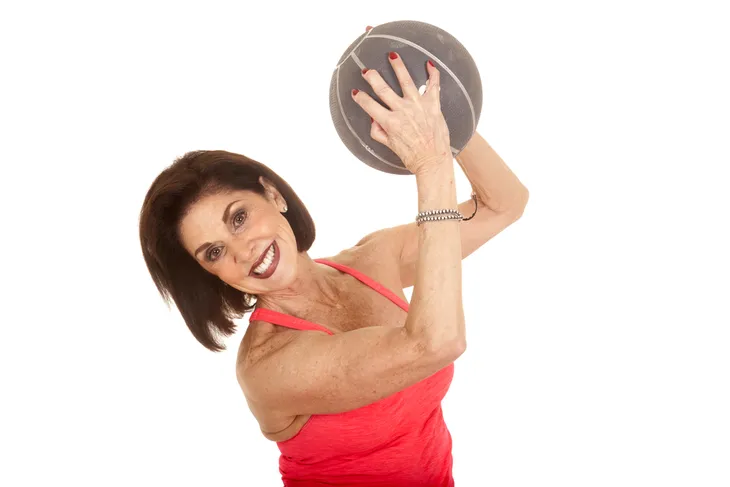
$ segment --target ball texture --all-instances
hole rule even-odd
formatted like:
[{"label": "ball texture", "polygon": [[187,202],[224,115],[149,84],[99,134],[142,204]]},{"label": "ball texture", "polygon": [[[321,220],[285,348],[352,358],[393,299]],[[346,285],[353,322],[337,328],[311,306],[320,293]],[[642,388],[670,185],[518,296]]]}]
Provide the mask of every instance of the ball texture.
[{"label": "ball texture", "polygon": [[330,111],[338,135],[349,150],[364,163],[386,173],[406,175],[412,174],[403,164],[400,158],[386,146],[372,139],[370,117],[351,97],[352,88],[364,91],[388,110],[387,105],[379,99],[362,75],[362,68],[376,69],[385,81],[400,96],[404,95],[388,58],[389,52],[394,50],[401,57],[419,91],[423,94],[428,78],[426,63],[430,59],[440,72],[441,84],[440,96],[442,112],[449,128],[452,155],[456,156],[467,144],[476,131],[482,107],[482,83],[476,64],[464,46],[454,37],[440,28],[426,23],[414,21],[397,21],[376,26],[356,39],[346,50],[338,62],[333,74],[330,87]]}]

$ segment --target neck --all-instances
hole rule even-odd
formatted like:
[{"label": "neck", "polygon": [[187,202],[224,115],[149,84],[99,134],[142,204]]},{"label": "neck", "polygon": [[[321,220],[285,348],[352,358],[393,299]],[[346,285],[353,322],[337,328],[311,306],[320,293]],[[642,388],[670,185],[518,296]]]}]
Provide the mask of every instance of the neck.
[{"label": "neck", "polygon": [[306,252],[298,253],[297,264],[297,276],[290,286],[267,294],[258,296],[256,307],[270,309],[288,314],[296,315],[307,309],[325,307],[340,307],[341,284],[339,272],[327,265],[318,263],[311,259]]}]

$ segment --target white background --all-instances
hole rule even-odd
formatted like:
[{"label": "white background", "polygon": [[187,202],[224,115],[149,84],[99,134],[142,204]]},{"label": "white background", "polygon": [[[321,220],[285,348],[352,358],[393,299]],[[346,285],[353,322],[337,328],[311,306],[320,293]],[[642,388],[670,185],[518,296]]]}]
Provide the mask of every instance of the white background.
[{"label": "white background", "polygon": [[[478,129],[531,191],[525,216],[463,262],[463,298],[468,329],[468,352],[457,361],[455,378],[443,406],[454,443],[454,475],[458,486],[730,486],[730,360],[728,166],[730,162],[729,21],[719,2],[579,1],[449,2],[351,2],[328,5],[312,2],[9,2],[0,8],[2,191],[1,212],[3,274],[1,346],[0,485],[157,486],[280,486],[277,446],[262,437],[234,378],[234,356],[248,318],[221,354],[210,353],[195,341],[175,308],[165,307],[143,265],[137,227],[141,202],[154,177],[178,156],[193,149],[222,149],[241,153],[268,164],[293,186],[312,213],[319,233],[310,257],[334,254],[375,229],[411,221],[417,209],[415,178],[374,171],[352,156],[338,139],[328,111],[330,75],[343,50],[368,26],[406,18],[438,25],[462,41],[479,65],[485,98]],[[456,164],[458,200],[469,198],[469,184]]]}]

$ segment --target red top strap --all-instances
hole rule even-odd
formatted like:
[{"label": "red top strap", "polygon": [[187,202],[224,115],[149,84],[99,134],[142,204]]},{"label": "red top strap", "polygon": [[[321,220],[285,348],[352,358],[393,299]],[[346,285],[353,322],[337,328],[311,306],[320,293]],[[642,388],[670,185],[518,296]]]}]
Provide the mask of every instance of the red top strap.
[{"label": "red top strap", "polygon": [[[250,316],[249,321],[260,320],[295,329],[323,331],[331,335],[334,333],[322,325],[315,323],[280,312],[264,308],[256,308]],[[373,279],[361,272],[347,266],[330,261],[326,259],[314,259],[315,262],[321,263],[329,266],[351,275],[387,298],[407,312],[410,309],[408,303],[398,296],[392,291]]]},{"label": "red top strap", "polygon": [[315,262],[323,263],[351,275],[389,299],[408,313],[409,308],[409,304],[389,289],[373,279],[359,271],[341,264],[336,263],[325,259],[315,259]]},{"label": "red top strap", "polygon": [[250,317],[249,321],[260,320],[286,327],[302,330],[310,330],[323,331],[331,335],[334,333],[322,325],[272,310],[264,308],[258,308],[253,311]]}]

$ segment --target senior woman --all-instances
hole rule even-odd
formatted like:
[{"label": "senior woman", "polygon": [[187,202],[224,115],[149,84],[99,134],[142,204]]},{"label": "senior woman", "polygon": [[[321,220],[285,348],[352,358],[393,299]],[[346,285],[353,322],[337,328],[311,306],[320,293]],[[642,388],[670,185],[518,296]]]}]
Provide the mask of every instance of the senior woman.
[{"label": "senior woman", "polygon": [[[289,185],[268,167],[243,156],[223,151],[196,151],[183,155],[155,179],[145,198],[140,219],[141,246],[148,269],[163,298],[174,300],[191,332],[200,343],[215,352],[224,348],[213,335],[230,336],[236,329],[231,320],[253,310],[237,353],[237,380],[264,437],[277,443],[280,450],[279,468],[285,486],[453,486],[451,440],[440,406],[452,380],[454,361],[466,350],[465,324],[462,306],[461,260],[520,217],[527,202],[527,190],[478,133],[456,159],[473,185],[473,198],[457,205],[449,133],[440,106],[439,71],[429,62],[427,90],[420,95],[399,55],[391,54],[391,63],[404,93],[399,97],[374,69],[363,74],[388,109],[363,92],[352,91],[355,102],[373,118],[371,136],[394,151],[416,178],[419,214],[418,221],[369,233],[353,247],[327,258],[312,259],[308,253],[315,237],[315,226],[305,206]],[[413,286],[412,303],[406,302],[403,289]],[[432,210],[451,210],[433,216]]]}]

